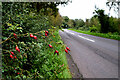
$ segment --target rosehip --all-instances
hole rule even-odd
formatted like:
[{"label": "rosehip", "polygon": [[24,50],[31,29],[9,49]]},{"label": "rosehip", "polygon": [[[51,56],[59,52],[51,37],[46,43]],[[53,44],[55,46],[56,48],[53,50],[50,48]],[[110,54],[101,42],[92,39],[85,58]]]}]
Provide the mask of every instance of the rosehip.
[{"label": "rosehip", "polygon": [[16,39],[17,37],[17,35],[15,33],[13,34]]},{"label": "rosehip", "polygon": [[52,48],[52,45],[49,44],[49,47]]},{"label": "rosehip", "polygon": [[20,53],[20,49],[16,50]]},{"label": "rosehip", "polygon": [[48,33],[48,31],[45,31],[45,33]]},{"label": "rosehip", "polygon": [[17,36],[15,33],[12,35]]},{"label": "rosehip", "polygon": [[67,46],[66,49],[70,51],[70,50]]},{"label": "rosehip", "polygon": [[20,49],[16,46],[15,50],[16,49],[20,54]]},{"label": "rosehip", "polygon": [[47,36],[47,33],[45,33],[45,36]]},{"label": "rosehip", "polygon": [[55,53],[59,53],[56,49]]},{"label": "rosehip", "polygon": [[30,35],[31,39],[33,36],[31,33]]},{"label": "rosehip", "polygon": [[37,36],[34,36],[34,39],[37,39]]},{"label": "rosehip", "polygon": [[18,51],[19,47],[18,49],[17,45],[15,49]]},{"label": "rosehip", "polygon": [[11,55],[10,56],[13,60],[14,57]]},{"label": "rosehip", "polygon": [[68,53],[67,49],[65,49],[65,52]]},{"label": "rosehip", "polygon": [[19,74],[19,73],[20,72],[16,73]]},{"label": "rosehip", "polygon": [[17,59],[16,55],[14,58]]},{"label": "rosehip", "polygon": [[15,55],[13,54],[15,53],[11,52],[12,55]]},{"label": "rosehip", "polygon": [[54,53],[54,56],[56,52],[58,56],[59,54],[60,53],[56,50]]}]

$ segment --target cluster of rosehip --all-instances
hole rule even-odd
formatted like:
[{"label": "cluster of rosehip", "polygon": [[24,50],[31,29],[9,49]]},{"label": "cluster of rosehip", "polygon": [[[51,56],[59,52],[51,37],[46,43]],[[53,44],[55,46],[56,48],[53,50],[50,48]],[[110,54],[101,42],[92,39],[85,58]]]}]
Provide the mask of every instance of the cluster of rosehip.
[{"label": "cluster of rosehip", "polygon": [[[13,60],[15,58],[16,59],[17,58],[14,53],[15,52],[11,52],[10,56]],[[20,49],[18,47],[17,45],[15,49],[20,53]],[[14,54],[14,58],[13,56]]]},{"label": "cluster of rosehip", "polygon": [[[69,47],[66,47],[65,52],[68,53],[68,49],[70,51]],[[54,55],[56,52],[58,56],[59,55],[59,51],[55,50]],[[48,47],[53,48],[51,44],[48,45],[50,46]]]},{"label": "cluster of rosehip", "polygon": [[[12,59],[16,58],[14,59],[18,58],[15,56],[13,58],[14,53],[13,52],[9,52],[11,53],[10,56]],[[30,34],[30,37],[36,39],[37,39],[37,36],[35,36],[32,34]],[[20,53],[20,49],[18,47],[17,45],[15,49]],[[15,33],[13,34],[16,39],[17,39],[17,35]],[[48,31],[46,31],[45,33],[46,37],[48,35]]]},{"label": "cluster of rosehip", "polygon": [[[11,52],[10,57],[13,59],[17,59],[17,58],[14,53],[14,52],[11,51],[10,54]],[[15,50],[16,49],[20,54],[20,49],[16,46]],[[19,74],[19,73],[20,72],[16,73]],[[16,69],[15,68],[15,70],[16,70]]]},{"label": "cluster of rosehip", "polygon": [[[11,52],[10,56],[13,60],[14,58],[17,59],[17,58],[14,53],[14,52],[11,51],[10,54]],[[20,50],[16,44],[16,48],[15,48],[20,54]],[[17,35],[15,33],[13,34],[16,39],[17,37]]]},{"label": "cluster of rosehip", "polygon": [[37,36],[35,36],[32,34],[30,34],[31,39],[33,37],[35,39],[37,39]]},{"label": "cluster of rosehip", "polygon": [[48,31],[45,31],[45,36],[49,35],[48,34]]},{"label": "cluster of rosehip", "polygon": [[[60,53],[56,50],[55,49],[54,56],[56,52],[58,56],[59,54]],[[53,48],[51,44],[48,45],[50,46],[48,47]]]},{"label": "cluster of rosehip", "polygon": [[[9,52],[11,53],[10,56],[13,60],[14,58],[17,59],[17,58],[13,52]],[[30,37],[36,39],[37,39],[37,36],[35,36],[32,34],[30,34]],[[20,49],[18,47],[17,45],[15,49],[20,53]],[[69,51],[71,50],[67,47],[66,47],[65,51],[67,54],[69,49]],[[59,54],[60,53],[56,50],[55,49],[54,56],[56,52],[58,56]],[[45,36],[48,36],[48,31],[45,31]],[[15,33],[13,34],[16,39],[17,37],[17,35]],[[50,46],[48,47],[53,48],[51,44],[48,45]],[[17,74],[19,74],[18,72]]]},{"label": "cluster of rosehip", "polygon": [[[11,51],[10,54],[11,52],[10,57],[12,59],[17,59],[17,58],[14,53],[14,52]],[[16,49],[15,47],[16,51],[18,51],[20,54],[20,50],[16,44]],[[30,37],[34,37],[32,38],[37,39],[37,36],[32,36],[34,35],[30,34]],[[17,39],[17,35],[15,33],[13,34],[16,39]],[[16,73],[19,74],[19,73],[20,72]],[[16,69],[15,68],[15,70],[16,70]]]},{"label": "cluster of rosehip", "polygon": [[65,52],[68,53],[68,49],[70,51],[69,47],[66,47]]}]

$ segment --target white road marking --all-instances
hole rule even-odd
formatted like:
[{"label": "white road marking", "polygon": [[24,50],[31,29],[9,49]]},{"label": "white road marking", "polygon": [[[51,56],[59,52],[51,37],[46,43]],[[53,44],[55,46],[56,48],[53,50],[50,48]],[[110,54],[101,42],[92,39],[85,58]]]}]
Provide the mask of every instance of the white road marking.
[{"label": "white road marking", "polygon": [[74,35],[76,33],[69,32],[68,30],[64,30],[67,32]]},{"label": "white road marking", "polygon": [[76,33],[70,33],[74,35]]},{"label": "white road marking", "polygon": [[88,40],[92,42],[96,42],[94,40],[86,38],[82,36],[78,35],[80,37],[87,40]]},{"label": "white road marking", "polygon": [[[92,42],[96,42],[94,40],[87,38],[86,38],[82,36],[78,35],[79,37]],[[71,34],[75,35],[75,33],[73,33],[65,29],[63,30]]]}]

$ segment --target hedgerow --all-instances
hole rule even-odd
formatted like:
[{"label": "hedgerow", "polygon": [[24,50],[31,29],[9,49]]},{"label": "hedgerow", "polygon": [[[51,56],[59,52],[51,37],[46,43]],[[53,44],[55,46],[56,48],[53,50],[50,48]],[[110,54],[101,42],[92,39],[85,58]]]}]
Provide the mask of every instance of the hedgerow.
[{"label": "hedgerow", "polygon": [[[21,5],[23,4],[19,3],[14,3],[14,9],[12,13],[9,10],[9,9],[13,4],[11,3],[3,3],[3,11],[2,22],[3,20],[2,29],[2,41],[0,44],[2,44],[2,75],[3,79],[33,79],[48,78],[52,79],[57,78],[64,78],[63,73],[67,66],[68,65],[64,65],[65,62],[61,59],[62,55],[65,54],[62,50],[65,48],[64,44],[60,42],[60,38],[57,37],[59,36],[55,36],[55,31],[58,31],[58,28],[53,26],[50,22],[49,20],[49,16],[45,15],[41,13],[39,14],[33,11],[29,10],[29,8],[25,7],[23,7],[27,9],[22,10],[21,7],[20,10],[23,12],[18,11],[20,6]],[[51,45],[52,47],[49,46]]]}]

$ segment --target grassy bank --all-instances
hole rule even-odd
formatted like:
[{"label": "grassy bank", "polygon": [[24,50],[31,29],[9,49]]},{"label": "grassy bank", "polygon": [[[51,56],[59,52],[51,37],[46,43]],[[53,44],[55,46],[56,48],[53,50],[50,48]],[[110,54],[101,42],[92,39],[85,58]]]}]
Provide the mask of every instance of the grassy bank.
[{"label": "grassy bank", "polygon": [[55,46],[56,50],[58,50],[60,54],[58,57],[58,61],[60,58],[61,63],[62,61],[64,65],[64,69],[62,73],[60,74],[62,74],[61,78],[72,78],[71,74],[68,68],[67,60],[65,54],[66,54],[64,50],[65,50],[65,45],[63,43],[59,34],[59,31],[55,31],[54,33],[54,37],[51,38],[52,40],[56,42],[56,43],[51,44],[54,46]]},{"label": "grassy bank", "polygon": [[[43,78],[55,79],[58,78],[72,78],[71,74],[68,68],[67,60],[65,54],[66,54],[65,51],[65,46],[62,41],[58,31],[58,29],[54,29],[54,30],[47,31],[49,32],[49,35],[44,39],[39,38],[42,40],[40,41],[44,41],[41,49],[41,53],[39,54],[43,53],[41,59],[41,60],[45,62],[42,63],[42,67],[40,69],[42,72]],[[52,48],[51,48],[47,45],[51,44],[52,46]],[[58,54],[54,52],[57,50],[59,52]]]},{"label": "grassy bank", "polygon": [[74,29],[68,29],[71,30],[81,33],[92,35],[102,37],[110,39],[120,40],[120,35],[114,35],[111,33],[105,33],[107,34],[101,33],[95,33],[87,31],[83,31]]}]

